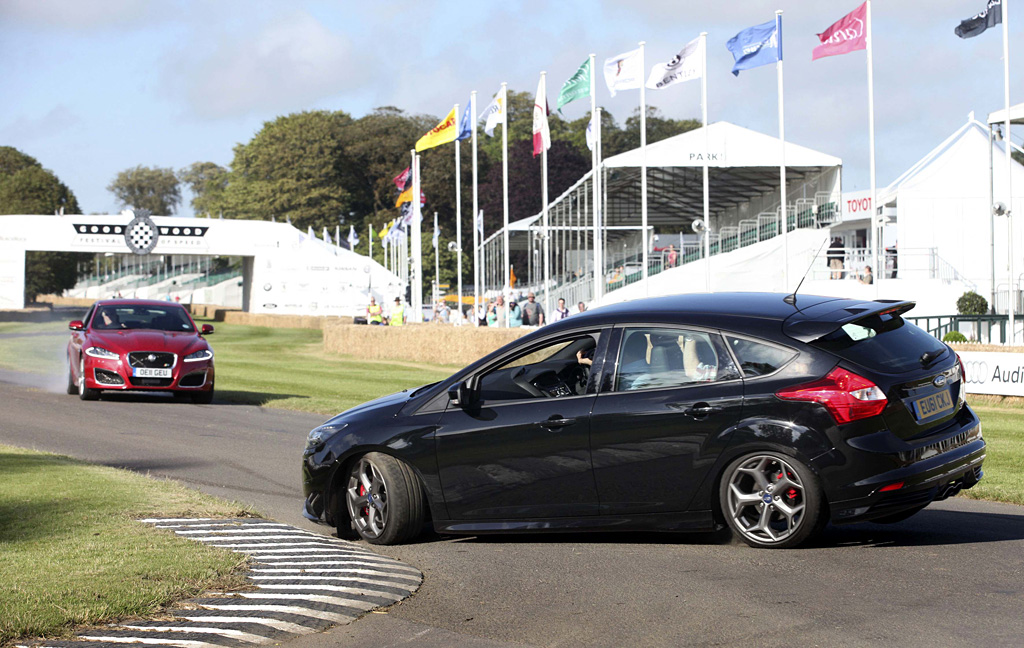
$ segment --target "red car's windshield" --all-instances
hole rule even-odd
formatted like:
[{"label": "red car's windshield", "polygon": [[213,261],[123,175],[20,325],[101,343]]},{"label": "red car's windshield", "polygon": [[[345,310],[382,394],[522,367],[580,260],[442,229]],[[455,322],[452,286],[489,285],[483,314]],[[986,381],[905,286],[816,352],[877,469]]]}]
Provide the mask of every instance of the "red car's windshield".
[{"label": "red car's windshield", "polygon": [[99,307],[93,317],[91,324],[92,328],[98,330],[132,330],[143,329],[179,332],[193,332],[195,329],[184,309],[179,306],[157,306],[135,305],[109,305]]}]

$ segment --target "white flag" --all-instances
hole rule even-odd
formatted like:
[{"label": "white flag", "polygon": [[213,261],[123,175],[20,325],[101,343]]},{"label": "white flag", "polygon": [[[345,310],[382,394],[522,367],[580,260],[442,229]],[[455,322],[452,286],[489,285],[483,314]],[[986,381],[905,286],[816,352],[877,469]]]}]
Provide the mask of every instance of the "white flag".
[{"label": "white flag", "polygon": [[499,124],[504,122],[506,111],[506,103],[505,88],[502,88],[482,112],[481,117],[486,120],[484,130],[488,136],[493,136],[494,128]]},{"label": "white flag", "polygon": [[351,250],[354,250],[359,241],[358,236],[354,228],[354,225],[350,225],[350,231],[348,237],[348,242]]},{"label": "white flag", "polygon": [[323,234],[324,240],[328,245],[332,244],[332,240],[329,233],[325,227],[323,230]]},{"label": "white flag", "polygon": [[674,84],[700,78],[702,73],[704,54],[700,45],[700,37],[688,43],[669,63],[654,64],[645,87],[652,89],[662,89]]},{"label": "white flag", "polygon": [[484,213],[482,209],[478,213],[476,220],[476,227],[479,232],[479,236],[482,241],[484,237]]},{"label": "white flag", "polygon": [[436,251],[438,247],[439,237],[439,233],[440,235],[437,219],[437,215],[435,211],[434,220],[434,228],[433,232],[432,245]]},{"label": "white flag", "polygon": [[620,90],[639,89],[643,83],[644,71],[642,65],[641,49],[637,49],[606,59],[604,66],[604,74],[607,86],[612,97]]},{"label": "white flag", "polygon": [[588,123],[585,134],[586,139],[586,143],[589,150],[593,151],[595,143],[594,124],[594,117],[597,115],[592,115]]},{"label": "white flag", "polygon": [[535,157],[545,151],[549,150],[551,146],[551,140],[549,126],[547,116],[548,110],[546,98],[546,91],[545,76],[541,76],[533,109],[533,154]]}]

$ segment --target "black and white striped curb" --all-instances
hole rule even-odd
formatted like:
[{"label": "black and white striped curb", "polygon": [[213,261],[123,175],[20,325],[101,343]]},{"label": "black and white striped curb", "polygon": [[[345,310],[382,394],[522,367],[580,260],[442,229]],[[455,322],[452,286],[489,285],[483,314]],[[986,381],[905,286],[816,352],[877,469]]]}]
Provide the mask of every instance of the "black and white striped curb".
[{"label": "black and white striped curb", "polygon": [[253,558],[248,576],[257,589],[243,592],[211,592],[182,602],[162,616],[163,620],[124,622],[82,632],[70,640],[32,642],[33,648],[100,648],[130,644],[184,648],[240,648],[256,644],[279,643],[296,635],[321,631],[333,625],[349,623],[370,610],[396,603],[416,591],[423,579],[418,569],[372,552],[353,543],[261,519],[155,518],[139,520],[183,537],[243,553]]}]

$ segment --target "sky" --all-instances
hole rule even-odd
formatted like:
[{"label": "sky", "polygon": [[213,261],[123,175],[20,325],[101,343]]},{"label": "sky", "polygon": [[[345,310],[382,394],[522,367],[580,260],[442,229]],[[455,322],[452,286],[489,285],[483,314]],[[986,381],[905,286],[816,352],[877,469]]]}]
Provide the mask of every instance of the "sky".
[{"label": "sky", "polygon": [[[646,42],[647,67],[667,60],[702,31],[708,32],[708,120],[724,120],[774,136],[778,135],[777,76],[771,65],[731,75],[732,57],[724,45],[737,31],[772,19],[777,8],[783,10],[785,126],[786,140],[842,158],[844,192],[869,188],[869,151],[866,51],[810,61],[817,34],[858,6],[857,0],[478,0],[472,2],[429,0],[325,1],[270,0],[0,0],[0,142],[35,157],[74,191],[85,213],[117,213],[121,208],[107,188],[118,172],[139,165],[179,169],[201,160],[230,166],[235,145],[248,142],[264,123],[281,115],[308,110],[342,110],[357,118],[383,105],[440,117],[476,89],[482,107],[506,80],[512,90],[535,92],[541,71],[547,71],[549,98],[592,52],[599,62]],[[875,0],[872,4],[877,184],[884,187],[964,123],[972,110],[981,121],[1003,106],[1002,27],[965,41],[953,35],[956,24],[983,9],[987,0]],[[647,93],[647,102],[671,118],[700,118],[700,82],[691,82]],[[1024,102],[1024,4],[1010,3],[1011,104]],[[599,82],[598,100],[621,124],[639,104],[638,91],[621,91],[614,99]],[[590,109],[587,100],[563,108],[566,118],[575,119]],[[186,191],[178,215],[192,215]]]}]

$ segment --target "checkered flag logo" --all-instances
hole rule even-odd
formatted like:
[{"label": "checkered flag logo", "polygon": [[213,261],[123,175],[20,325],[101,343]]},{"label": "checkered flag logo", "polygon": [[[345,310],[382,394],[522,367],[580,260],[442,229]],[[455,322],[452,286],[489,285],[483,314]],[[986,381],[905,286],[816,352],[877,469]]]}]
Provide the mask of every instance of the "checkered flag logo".
[{"label": "checkered flag logo", "polygon": [[125,241],[130,251],[137,255],[145,255],[150,253],[156,246],[159,236],[158,229],[151,219],[148,210],[126,210],[127,213],[133,215],[133,219],[127,226],[125,230]]}]

